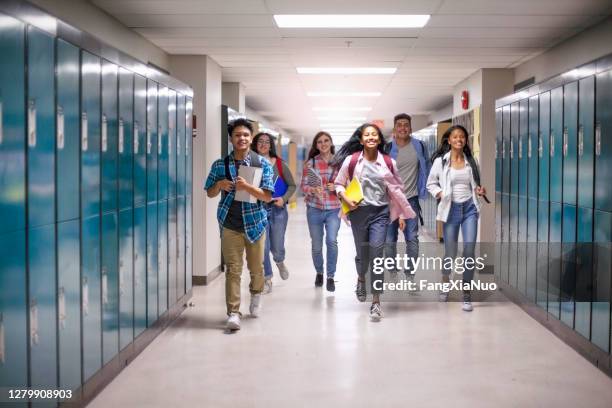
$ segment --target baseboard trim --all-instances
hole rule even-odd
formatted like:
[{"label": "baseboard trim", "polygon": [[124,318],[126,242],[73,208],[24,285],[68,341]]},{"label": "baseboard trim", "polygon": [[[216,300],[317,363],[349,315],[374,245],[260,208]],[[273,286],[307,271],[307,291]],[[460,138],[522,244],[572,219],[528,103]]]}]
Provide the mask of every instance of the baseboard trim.
[{"label": "baseboard trim", "polygon": [[208,285],[211,283],[219,276],[223,273],[222,266],[220,265],[211,270],[206,276],[194,275],[192,279],[193,285],[199,286],[203,286]]},{"label": "baseboard trim", "polygon": [[612,356],[608,354],[593,344],[588,340],[540,307],[528,299],[516,289],[506,283],[496,279],[498,286],[502,293],[534,319],[544,326],[561,340],[598,368],[607,375],[612,377]]}]

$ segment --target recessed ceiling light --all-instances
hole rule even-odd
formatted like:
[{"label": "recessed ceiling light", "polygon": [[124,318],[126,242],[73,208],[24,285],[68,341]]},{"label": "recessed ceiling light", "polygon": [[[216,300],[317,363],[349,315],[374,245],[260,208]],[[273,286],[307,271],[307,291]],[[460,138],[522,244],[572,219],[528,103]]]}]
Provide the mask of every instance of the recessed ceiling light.
[{"label": "recessed ceiling light", "polygon": [[320,121],[328,121],[326,120],[333,121],[364,121],[368,118],[361,116],[321,116],[317,118]]},{"label": "recessed ceiling light", "polygon": [[297,67],[296,69],[298,74],[337,74],[348,75],[383,74],[395,74],[398,68],[378,67]]},{"label": "recessed ceiling light", "polygon": [[381,92],[308,92],[306,96],[313,97],[377,97],[381,96]]},{"label": "recessed ceiling light", "polygon": [[274,15],[275,22],[279,28],[420,28],[425,26],[431,15],[405,15],[365,14],[339,15],[325,14],[323,15]]},{"label": "recessed ceiling light", "polygon": [[341,112],[358,111],[362,112],[371,111],[373,107],[315,107],[314,106],[313,111],[321,112],[323,111],[332,112]]}]

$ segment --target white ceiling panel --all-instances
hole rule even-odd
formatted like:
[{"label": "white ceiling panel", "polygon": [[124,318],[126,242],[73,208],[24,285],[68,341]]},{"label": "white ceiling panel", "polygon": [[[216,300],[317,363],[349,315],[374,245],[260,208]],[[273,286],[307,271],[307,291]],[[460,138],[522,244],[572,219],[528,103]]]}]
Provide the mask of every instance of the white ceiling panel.
[{"label": "white ceiling panel", "polygon": [[561,15],[597,15],[605,12],[609,10],[611,5],[609,0],[591,0],[587,1],[577,0],[514,0],[510,1],[506,0],[445,0],[437,12],[441,14],[482,14],[527,15],[548,15],[552,14]]},{"label": "white ceiling panel", "polygon": [[422,48],[445,48],[458,47],[481,48],[537,48],[546,47],[551,44],[554,40],[550,38],[497,38],[484,37],[480,38],[472,38],[468,39],[462,38],[419,38],[415,46]]},{"label": "white ceiling panel", "polygon": [[498,27],[519,28],[584,28],[591,17],[585,16],[559,15],[554,12],[549,15],[509,15],[487,14],[463,15],[437,14],[432,16],[426,27],[444,27],[467,28],[471,27],[488,28],[500,28]]},{"label": "white ceiling panel", "polygon": [[524,27],[519,28],[513,27],[463,27],[459,29],[456,27],[425,27],[419,31],[419,38],[451,38],[476,39],[484,37],[491,38],[535,38],[554,39],[571,33],[576,34],[580,29],[561,27],[544,28]]},{"label": "white ceiling panel", "polygon": [[202,14],[267,14],[269,13],[264,0],[226,0],[222,1],[214,0],[191,0],[189,1],[181,0],[92,0],[93,3],[112,14],[189,14],[193,13]]},{"label": "white ceiling panel", "polygon": [[228,48],[242,48],[251,46],[255,47],[278,48],[283,46],[281,39],[275,38],[252,38],[248,37],[242,38],[218,38],[181,38],[155,39],[156,44],[161,47],[171,46],[194,47]]},{"label": "white ceiling panel", "polygon": [[279,29],[266,27],[219,27],[215,28],[195,27],[158,27],[152,28],[136,28],[135,31],[150,39],[185,38],[198,38],[202,39],[209,38],[242,38],[246,37],[255,38],[280,38]]},{"label": "white ceiling panel", "polygon": [[349,49],[358,48],[402,47],[409,47],[413,46],[415,42],[415,38],[283,38],[282,42],[285,47],[294,48],[310,47],[311,48],[316,47],[327,48],[331,47],[336,48],[345,48]]},{"label": "white ceiling panel", "polygon": [[156,27],[226,27],[261,27],[274,28],[275,26],[271,15],[258,15],[236,14],[232,15],[228,14],[223,15],[205,14],[175,14],[171,15],[163,14],[119,14],[115,16],[124,24],[131,28]]},{"label": "white ceiling panel", "polygon": [[379,0],[375,2],[368,0],[312,0],[306,1],[284,0],[265,0],[271,14],[433,14],[442,2],[442,0]]}]

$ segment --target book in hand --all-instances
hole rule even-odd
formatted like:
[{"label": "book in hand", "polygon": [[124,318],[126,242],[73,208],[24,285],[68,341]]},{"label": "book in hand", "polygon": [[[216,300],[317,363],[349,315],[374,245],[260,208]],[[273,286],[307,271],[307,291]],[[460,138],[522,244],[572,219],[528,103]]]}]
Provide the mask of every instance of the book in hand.
[{"label": "book in hand", "polygon": [[323,181],[321,176],[311,167],[310,166],[307,170],[306,178],[306,185],[307,185],[311,187],[322,187],[323,185]]},{"label": "book in hand", "polygon": [[[358,177],[354,177],[346,188],[344,194],[346,198],[351,200],[357,203],[357,204],[361,202],[364,198],[361,184],[357,178]],[[343,214],[347,214],[350,210],[349,206],[342,199],[342,210]]]},{"label": "book in hand", "polygon": [[[239,168],[238,175],[244,179],[248,183],[254,186],[259,186],[261,182],[263,170],[259,167],[240,166]],[[247,202],[253,204],[257,203],[257,198],[248,193],[246,190],[240,190],[235,193],[235,200],[243,202]]]}]

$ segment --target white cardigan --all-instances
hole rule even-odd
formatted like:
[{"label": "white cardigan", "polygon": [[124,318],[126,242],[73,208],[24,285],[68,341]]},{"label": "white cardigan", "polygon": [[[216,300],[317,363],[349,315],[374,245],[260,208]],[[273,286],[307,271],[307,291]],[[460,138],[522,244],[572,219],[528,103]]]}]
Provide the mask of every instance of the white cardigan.
[{"label": "white cardigan", "polygon": [[[430,194],[435,198],[438,193],[442,191],[442,197],[438,204],[437,219],[439,221],[446,222],[449,214],[452,203],[452,188],[450,176],[450,156],[451,152],[449,151],[442,157],[435,158],[427,182],[427,188]],[[478,212],[480,212],[480,199],[476,193],[477,186],[474,179],[471,167],[466,159],[465,164],[469,171],[473,202]],[[443,167],[443,160],[446,162]]]}]

